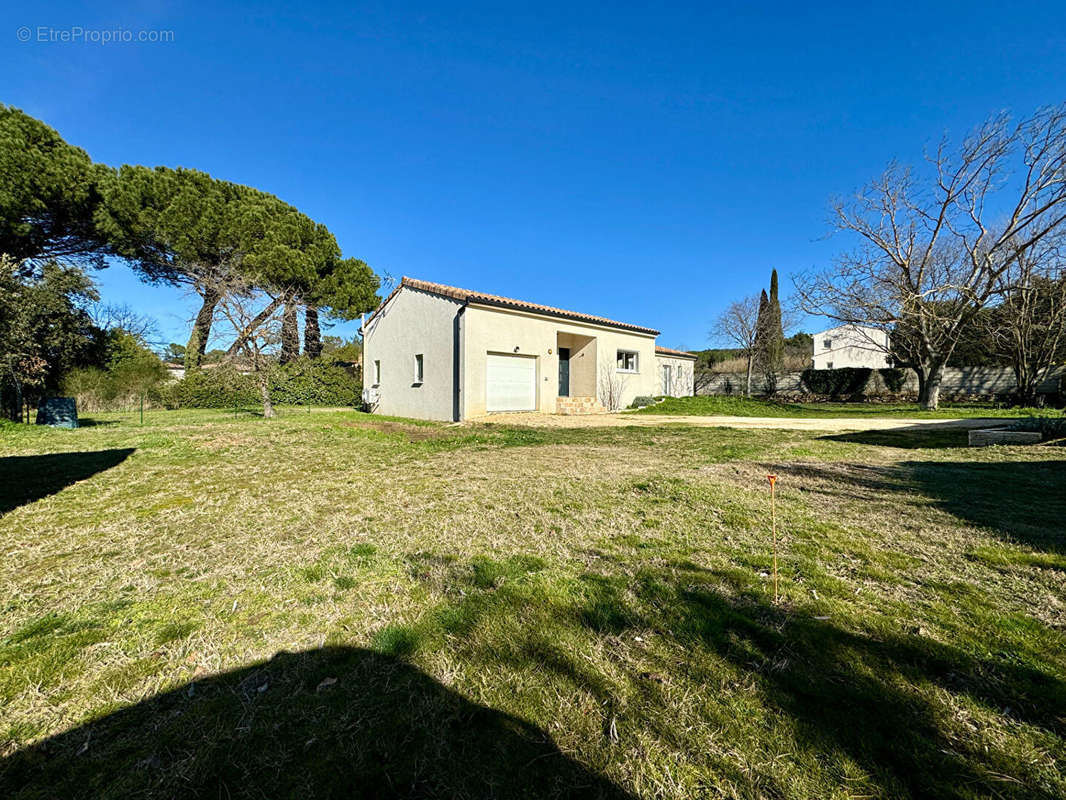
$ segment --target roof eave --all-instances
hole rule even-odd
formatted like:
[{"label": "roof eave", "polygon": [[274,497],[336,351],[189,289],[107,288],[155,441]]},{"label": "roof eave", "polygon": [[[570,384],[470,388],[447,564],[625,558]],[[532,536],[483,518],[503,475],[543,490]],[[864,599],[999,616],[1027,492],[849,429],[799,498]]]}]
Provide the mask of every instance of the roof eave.
[{"label": "roof eave", "polygon": [[489,298],[476,296],[467,299],[466,303],[470,305],[507,309],[535,316],[565,319],[584,324],[600,327],[624,330],[643,335],[658,336],[660,331],[639,326],[602,319],[598,319],[576,312],[571,314],[563,310],[553,311],[542,309],[532,309],[520,304],[512,304]]}]

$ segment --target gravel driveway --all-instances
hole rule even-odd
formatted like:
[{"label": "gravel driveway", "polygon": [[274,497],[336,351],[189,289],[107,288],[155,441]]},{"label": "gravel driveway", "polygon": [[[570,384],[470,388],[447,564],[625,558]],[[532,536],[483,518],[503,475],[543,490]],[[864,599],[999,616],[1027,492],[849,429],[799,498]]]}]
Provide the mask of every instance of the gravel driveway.
[{"label": "gravel driveway", "polygon": [[850,431],[889,430],[910,428],[931,429],[966,429],[1004,426],[1012,420],[1001,418],[925,419],[886,417],[840,418],[783,418],[767,417],[650,415],[613,413],[567,416],[562,415],[518,412],[490,414],[469,421],[475,423],[493,423],[519,426],[576,428],[618,426],[652,426],[676,424],[698,426],[741,428],[759,428],[840,432]]}]

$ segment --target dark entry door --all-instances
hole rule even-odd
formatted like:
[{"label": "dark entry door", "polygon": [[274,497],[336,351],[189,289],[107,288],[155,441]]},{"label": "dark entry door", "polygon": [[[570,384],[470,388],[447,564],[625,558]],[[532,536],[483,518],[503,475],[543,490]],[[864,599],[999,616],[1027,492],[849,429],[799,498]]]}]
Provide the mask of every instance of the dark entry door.
[{"label": "dark entry door", "polygon": [[559,347],[559,383],[558,396],[565,397],[570,395],[570,348]]}]

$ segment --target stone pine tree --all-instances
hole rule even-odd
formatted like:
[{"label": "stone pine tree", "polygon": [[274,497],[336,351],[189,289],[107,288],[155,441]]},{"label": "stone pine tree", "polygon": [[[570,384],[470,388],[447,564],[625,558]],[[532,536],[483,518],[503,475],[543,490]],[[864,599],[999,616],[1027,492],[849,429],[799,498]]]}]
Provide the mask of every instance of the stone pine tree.
[{"label": "stone pine tree", "polygon": [[113,253],[109,237],[97,227],[94,219],[101,200],[101,185],[109,176],[111,168],[93,163],[84,151],[65,142],[53,128],[15,108],[0,104],[0,252],[19,262],[55,260],[99,268],[105,266],[104,258]]},{"label": "stone pine tree", "polygon": [[264,216],[264,196],[238,185],[216,180],[205,173],[187,169],[151,168],[127,165],[120,168],[105,188],[105,199],[98,216],[99,225],[116,241],[118,250],[147,281],[191,288],[199,295],[201,303],[193,323],[185,354],[185,369],[199,369],[205,352],[216,310],[225,286],[232,283],[241,270],[245,251],[241,244],[248,238],[248,229]]},{"label": "stone pine tree", "polygon": [[323,348],[318,308],[309,303],[305,308],[304,335],[304,355],[315,360],[321,356]]},{"label": "stone pine tree", "polygon": [[298,307],[294,297],[284,304],[280,335],[279,363],[285,364],[295,360],[300,354],[300,342],[298,326]]}]

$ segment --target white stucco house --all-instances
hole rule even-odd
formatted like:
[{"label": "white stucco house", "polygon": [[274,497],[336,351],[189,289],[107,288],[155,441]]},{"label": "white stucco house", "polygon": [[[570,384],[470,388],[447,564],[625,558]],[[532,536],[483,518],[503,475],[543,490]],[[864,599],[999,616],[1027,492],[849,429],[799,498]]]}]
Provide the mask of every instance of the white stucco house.
[{"label": "white stucco house", "polygon": [[891,363],[888,355],[890,350],[890,333],[871,327],[848,324],[836,327],[814,334],[814,344],[812,365],[814,369],[836,369],[850,367],[879,369],[891,367]]},{"label": "white stucco house", "polygon": [[623,408],[639,396],[693,394],[695,355],[656,346],[657,330],[586,314],[404,277],[398,286],[363,323],[364,400],[376,413],[434,420],[463,420],[494,412],[533,411],[548,413],[585,413]]}]

